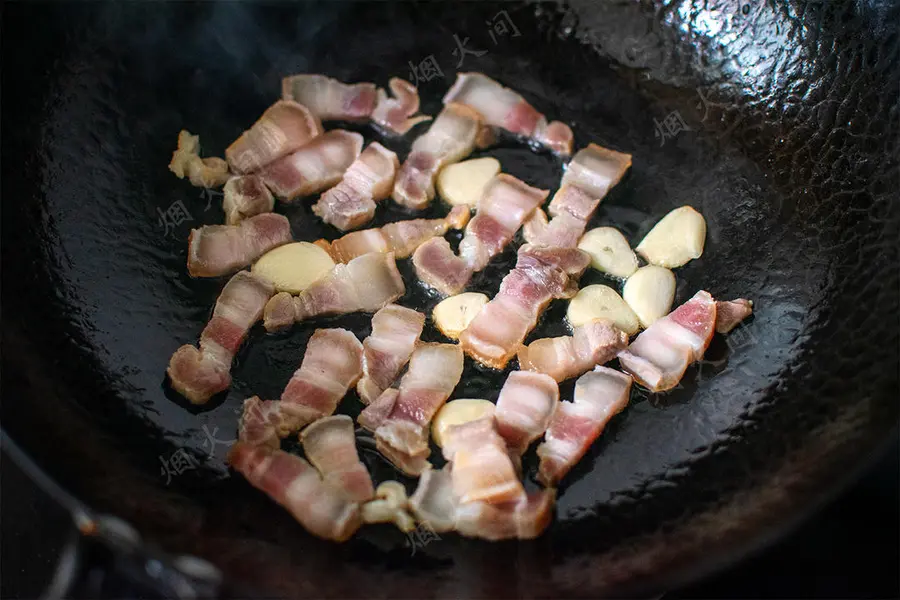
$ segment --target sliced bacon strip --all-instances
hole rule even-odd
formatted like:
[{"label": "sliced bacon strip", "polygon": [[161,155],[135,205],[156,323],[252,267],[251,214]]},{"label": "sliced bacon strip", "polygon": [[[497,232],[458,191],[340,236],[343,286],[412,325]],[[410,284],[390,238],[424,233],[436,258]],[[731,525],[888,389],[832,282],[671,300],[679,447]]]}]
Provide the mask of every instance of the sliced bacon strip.
[{"label": "sliced bacon strip", "polygon": [[290,223],[285,216],[272,213],[265,213],[247,219],[236,225],[209,225],[190,231],[187,265],[189,274],[194,277],[213,277],[232,273],[250,264],[270,250],[292,241]]},{"label": "sliced bacon strip", "polygon": [[300,436],[306,458],[321,474],[325,483],[342,492],[346,498],[354,502],[362,503],[374,498],[375,490],[371,478],[365,466],[360,460],[356,445],[355,430],[353,419],[346,415],[336,415],[319,419],[304,429]]},{"label": "sliced bacon strip", "polygon": [[274,292],[271,284],[254,276],[248,272],[243,271],[234,275],[224,287],[216,303],[212,318],[201,333],[199,348],[189,345],[182,346],[171,357],[167,371],[173,388],[193,403],[202,404],[214,395],[228,388],[231,382],[230,368],[234,356],[252,325],[259,320],[265,305]]},{"label": "sliced bacon strip", "polygon": [[586,228],[587,224],[600,202],[601,198],[596,198],[574,185],[563,185],[551,201],[548,210],[552,218],[548,223],[547,215],[540,210],[536,210],[525,224],[523,231],[526,241],[532,245],[567,248],[576,247]]},{"label": "sliced bacon strip", "polygon": [[529,104],[521,95],[480,73],[459,73],[454,84],[443,98],[444,104],[459,103],[468,106],[482,115],[486,125],[499,128],[520,136],[546,147],[552,151],[564,156],[571,154],[573,138],[571,129],[563,123],[556,121],[548,123],[546,117]]},{"label": "sliced bacon strip", "polygon": [[487,303],[460,336],[460,343],[466,353],[483,364],[501,370],[518,350],[528,333],[535,326],[540,315],[553,298],[571,298],[577,289],[577,279],[589,265],[590,257],[579,249],[537,248],[526,245],[520,248],[515,269],[504,277],[497,295]]},{"label": "sliced bacon strip", "polygon": [[573,402],[562,401],[558,406],[545,436],[545,441],[536,449],[540,460],[538,480],[548,486],[555,486],[584,455],[590,446],[599,436],[610,419],[627,405],[632,381],[631,377],[613,369],[599,366],[577,379]]},{"label": "sliced bacon strip", "polygon": [[372,142],[349,167],[338,185],[324,193],[313,207],[313,212],[329,223],[342,231],[357,228],[367,223],[373,218],[377,202],[390,196],[399,162],[396,155],[377,142]]},{"label": "sliced bacon strip", "polygon": [[731,331],[745,319],[751,315],[753,311],[753,301],[741,298],[730,301],[720,301],[716,302],[716,319],[715,330],[720,333],[727,333]]},{"label": "sliced bacon strip", "polygon": [[581,375],[597,365],[606,363],[611,360],[628,345],[628,336],[614,326],[612,322],[604,319],[599,319],[575,328],[572,336],[565,336],[539,339],[519,349],[518,358],[521,369],[547,374],[558,382]]},{"label": "sliced bacon strip", "polygon": [[263,168],[260,174],[266,184],[278,198],[286,202],[290,202],[298,198],[321,192],[337,184],[360,154],[364,140],[361,134],[342,130],[333,130],[319,136],[292,153],[282,157]]},{"label": "sliced bacon strip", "polygon": [[233,170],[240,174],[253,172],[298,149],[323,132],[321,123],[305,106],[291,101],[282,100],[269,107],[257,121],[226,149],[226,160]]},{"label": "sliced bacon strip", "polygon": [[631,155],[608,149],[592,143],[578,151],[568,165],[566,171],[561,180],[561,188],[568,184],[576,186],[588,194],[591,198],[602,199],[612,187],[619,182],[631,166]]},{"label": "sliced bacon strip", "polygon": [[557,383],[548,375],[523,371],[513,371],[508,377],[501,391],[496,404],[495,416],[498,432],[506,442],[510,452],[521,457],[532,442],[545,433],[559,401],[559,391]]},{"label": "sliced bacon strip", "polygon": [[470,154],[474,148],[477,135],[481,126],[480,114],[465,106],[454,104],[447,104],[425,134],[416,139],[407,158],[404,162],[397,177],[392,195],[393,199],[401,205],[414,209],[423,209],[430,203],[435,194],[434,180],[439,170],[446,165],[457,162]]},{"label": "sliced bacon strip", "polygon": [[281,410],[280,402],[273,400],[261,400],[257,395],[244,400],[241,417],[239,423],[239,440],[250,445],[260,445],[276,449],[280,448],[280,439],[289,435],[290,431],[288,424]]},{"label": "sliced bacon strip", "polygon": [[363,404],[369,404],[378,398],[397,378],[403,367],[408,363],[424,327],[425,315],[415,310],[392,304],[376,312],[372,319],[372,333],[364,340],[363,367],[364,375],[357,385],[357,391]]},{"label": "sliced bacon strip", "polygon": [[329,244],[323,241],[320,243],[332,256],[335,261],[345,263],[359,256],[372,252],[393,252],[396,258],[406,258],[425,242],[443,235],[450,229],[462,229],[469,220],[470,214],[468,207],[456,206],[443,219],[417,219],[403,220],[390,223],[381,228],[368,229],[349,233]]},{"label": "sliced bacon strip", "polygon": [[238,225],[241,221],[260,214],[271,213],[274,207],[274,198],[260,177],[256,175],[243,175],[245,176],[232,177],[224,186],[223,208],[227,225]]},{"label": "sliced bacon strip", "polygon": [[525,221],[546,199],[548,192],[534,188],[507,174],[498,174],[486,186],[475,217],[467,225],[464,237],[459,244],[459,257],[455,256],[447,243],[439,240],[433,240],[418,249],[413,259],[417,274],[422,281],[444,294],[453,295],[463,290],[474,272],[484,269],[492,258],[502,251]]},{"label": "sliced bacon strip", "polygon": [[393,253],[370,253],[354,259],[346,264],[339,264],[326,276],[318,280],[296,297],[284,291],[277,294],[265,306],[264,323],[267,331],[273,331],[312,317],[360,312],[374,312],[393,302],[405,293],[405,286],[396,265]]},{"label": "sliced bacon strip", "polygon": [[636,381],[653,392],[665,391],[675,387],[690,364],[701,359],[710,342],[716,322],[716,303],[708,292],[700,290],[689,300],[639,334],[627,349],[620,352],[618,356],[623,369],[632,375]]},{"label": "sliced bacon strip", "polygon": [[186,130],[181,130],[178,136],[177,148],[173,155],[168,168],[180,179],[188,177],[192,185],[199,187],[213,188],[224,184],[229,178],[227,161],[217,157],[200,158],[199,153],[200,147],[199,136],[193,135]]},{"label": "sliced bacon strip", "polygon": [[234,469],[246,477],[250,484],[267,494],[271,499],[288,510],[307,531],[323,539],[343,541],[349,538],[362,524],[359,505],[345,497],[342,493],[325,484],[317,471],[304,459],[280,450],[262,446],[255,446],[238,441],[232,447],[226,459]]},{"label": "sliced bacon strip", "polygon": [[450,466],[439,470],[433,469],[427,469],[422,473],[415,491],[409,501],[410,509],[418,521],[435,532],[440,533],[454,530],[456,525],[456,515],[458,503],[454,493]]},{"label": "sliced bacon strip", "polygon": [[378,90],[377,103],[371,117],[373,122],[387,132],[392,134],[403,135],[417,124],[432,119],[427,115],[413,116],[418,112],[420,103],[417,88],[409,82],[403,79],[395,77],[389,80],[389,88],[393,97],[389,97],[383,89]]},{"label": "sliced bacon strip", "polygon": [[311,113],[322,121],[339,120],[353,122],[367,122],[376,106],[377,90],[374,83],[347,84],[325,75],[313,74],[297,74],[282,79],[282,99],[290,101],[294,101],[307,107]]},{"label": "sliced bacon strip", "polygon": [[[417,476],[427,467],[429,424],[435,414],[451,395],[461,376],[463,367],[463,352],[457,344],[428,343],[419,345],[411,356],[407,372],[401,379],[398,391],[386,390],[382,396],[363,411],[358,420],[361,426],[374,431],[377,449],[404,473]],[[385,410],[390,401],[390,411]],[[388,395],[388,401],[381,400]]]},{"label": "sliced bacon strip", "polygon": [[455,515],[456,531],[465,536],[493,541],[508,539],[533,539],[540,536],[549,525],[552,520],[556,489],[544,489],[530,493],[523,499],[517,502],[501,504],[492,504],[485,502],[472,502],[459,505]]},{"label": "sliced bacon strip", "polygon": [[452,462],[451,475],[454,493],[460,503],[480,501],[494,504],[519,501],[525,498],[525,490],[518,478],[516,467],[509,456],[504,438],[498,434],[495,419],[492,416],[449,427],[444,434],[443,454],[446,459]]}]

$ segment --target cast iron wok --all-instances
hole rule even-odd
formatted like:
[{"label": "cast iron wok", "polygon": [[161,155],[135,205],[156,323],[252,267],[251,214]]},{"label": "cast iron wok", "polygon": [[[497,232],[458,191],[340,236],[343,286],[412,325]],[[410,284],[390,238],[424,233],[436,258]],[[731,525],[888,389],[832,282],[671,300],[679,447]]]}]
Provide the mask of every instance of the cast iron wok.
[{"label": "cast iron wok", "polygon": [[[52,477],[94,509],[122,517],[165,551],[202,556],[263,594],[298,597],[587,596],[659,591],[745,553],[808,510],[855,471],[897,423],[898,341],[898,6],[888,2],[585,2],[574,5],[334,3],[262,6],[236,3],[7,4],[3,16],[2,123],[3,427]],[[189,228],[223,221],[218,198],[178,180],[165,169],[180,128],[200,134],[205,152],[217,155],[277,97],[282,75],[318,71],[346,80],[385,83],[390,76],[419,77],[424,112],[434,114],[457,71],[481,71],[516,89],[544,113],[572,124],[578,148],[592,141],[634,154],[633,171],[604,200],[593,223],[618,226],[634,244],[669,209],[688,203],[706,215],[709,231],[705,255],[678,270],[678,303],[702,287],[723,298],[752,297],[758,309],[752,320],[727,339],[716,338],[705,361],[689,371],[681,388],[663,397],[638,393],[561,486],[555,524],[537,541],[493,544],[450,536],[412,545],[391,527],[371,528],[343,546],[317,540],[223,465],[243,397],[278,397],[316,327],[341,326],[365,336],[368,318],[360,315],[305,323],[277,336],[255,329],[237,357],[232,390],[200,408],[189,406],[170,390],[163,371],[177,346],[195,341],[225,280],[191,280],[184,267]],[[507,140],[488,153],[529,183],[553,190],[563,169],[560,161]],[[505,375],[468,365],[455,396],[495,398]],[[334,238],[304,203],[277,209],[290,216],[296,239]],[[472,284],[493,294],[513,255],[510,249]],[[565,303],[552,304],[532,338],[561,333]],[[409,291],[400,302],[426,311],[438,300],[417,286],[403,263]],[[363,443],[364,459],[378,479],[395,476]],[[184,451],[197,465],[168,474],[163,466]],[[376,224],[410,215],[387,203]],[[360,403],[350,394],[338,410],[356,415]],[[503,9],[515,27],[493,29]],[[385,143],[404,154],[409,140]],[[581,284],[606,281],[593,272]],[[426,214],[443,213],[437,202]]]}]

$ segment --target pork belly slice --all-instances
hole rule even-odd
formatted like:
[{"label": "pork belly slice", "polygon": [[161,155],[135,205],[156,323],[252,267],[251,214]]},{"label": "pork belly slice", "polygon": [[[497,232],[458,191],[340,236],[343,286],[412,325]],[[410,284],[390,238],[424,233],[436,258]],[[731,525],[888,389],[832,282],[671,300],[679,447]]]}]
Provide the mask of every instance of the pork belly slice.
[{"label": "pork belly slice", "polygon": [[417,219],[403,220],[390,223],[381,228],[368,229],[349,233],[329,244],[323,241],[320,243],[331,255],[336,262],[346,263],[355,258],[371,252],[393,252],[396,258],[405,258],[411,255],[416,249],[429,240],[443,235],[450,229],[462,229],[468,222],[470,215],[468,207],[456,206],[442,219]]},{"label": "pork belly slice", "polygon": [[372,83],[348,84],[324,75],[314,74],[298,74],[282,78],[282,96],[284,100],[296,102],[308,108],[313,115],[322,121],[337,120],[352,122],[367,122],[375,108],[378,97],[376,85]]},{"label": "pork belly slice", "polygon": [[571,129],[563,123],[556,121],[548,123],[546,117],[529,104],[521,95],[481,73],[458,73],[455,83],[445,95],[443,99],[444,104],[455,103],[466,105],[481,114],[486,125],[502,129],[541,145],[562,156],[568,156],[572,150],[573,137]]},{"label": "pork belly slice", "polygon": [[459,381],[463,367],[463,352],[457,344],[426,343],[418,346],[411,356],[408,369],[401,379],[398,390],[388,389],[361,413],[358,422],[362,426],[375,432],[376,448],[396,466],[408,475],[419,475],[428,465],[427,458],[430,452],[428,445],[430,422],[438,410],[448,399]]},{"label": "pork belly slice", "polygon": [[326,190],[337,184],[360,154],[364,140],[361,134],[342,130],[332,130],[317,137],[297,150],[269,164],[259,172],[265,183],[280,200],[288,202]]},{"label": "pork belly slice", "polygon": [[246,478],[250,484],[267,494],[273,501],[287,509],[296,520],[309,532],[323,539],[345,542],[362,524],[359,505],[325,483],[315,468],[302,458],[277,449],[261,446],[254,446],[238,441],[232,447],[227,456],[228,463]]},{"label": "pork belly slice", "polygon": [[372,332],[363,342],[363,376],[357,384],[357,391],[362,402],[367,405],[374,401],[396,380],[404,366],[408,363],[424,327],[425,315],[412,309],[391,303],[375,313],[372,319]]},{"label": "pork belly slice", "polygon": [[563,185],[556,193],[550,203],[548,210],[552,218],[548,223],[547,215],[540,209],[536,210],[524,225],[523,232],[526,241],[532,245],[567,248],[576,247],[586,228],[588,222],[593,215],[602,198],[593,196],[575,185]]},{"label": "pork belly slice", "polygon": [[689,300],[639,334],[629,346],[618,354],[621,365],[640,384],[654,392],[666,391],[675,387],[690,364],[701,359],[710,342],[717,319],[716,303],[708,292],[700,290]]},{"label": "pork belly slice", "polygon": [[428,468],[421,474],[415,491],[409,500],[410,510],[419,522],[437,533],[453,531],[456,526],[456,515],[458,502],[454,493],[450,466],[439,469]]},{"label": "pork belly slice", "polygon": [[298,149],[323,132],[322,124],[305,106],[289,100],[281,100],[269,107],[257,121],[226,149],[226,160],[233,170],[240,174],[255,172],[276,160]]},{"label": "pork belly slice", "polygon": [[753,301],[741,298],[730,301],[716,301],[716,317],[715,330],[720,333],[727,333],[731,331],[745,319],[751,315],[753,311]]},{"label": "pork belly slice", "polygon": [[431,125],[428,131],[414,141],[410,153],[404,162],[396,179],[392,195],[393,199],[401,205],[414,209],[423,209],[430,203],[435,194],[435,179],[440,169],[446,165],[460,161],[472,152],[481,124],[480,114],[465,106],[454,104],[447,104]]},{"label": "pork belly slice", "polygon": [[612,187],[619,183],[622,178],[631,166],[632,155],[618,152],[592,143],[577,152],[569,163],[561,181],[561,188],[567,184],[576,186],[593,198],[602,199]]},{"label": "pork belly slice", "polygon": [[359,156],[348,169],[338,185],[324,193],[313,207],[313,212],[326,222],[343,231],[357,228],[366,224],[373,218],[377,202],[386,198],[390,195],[399,163],[396,154],[376,142],[372,142]]},{"label": "pork belly slice", "polygon": [[199,136],[193,135],[186,130],[181,130],[178,135],[177,148],[173,155],[168,168],[180,179],[187,177],[193,186],[212,188],[225,184],[229,177],[227,161],[217,157],[200,158],[199,153],[200,147]]},{"label": "pork belly slice", "polygon": [[209,225],[190,231],[187,264],[189,274],[194,277],[213,277],[232,273],[250,264],[270,250],[292,241],[290,223],[285,216],[272,213],[264,213],[242,221],[236,225]]},{"label": "pork belly slice", "polygon": [[627,406],[632,381],[631,377],[614,369],[598,366],[592,371],[580,377],[576,383],[573,402],[563,401],[557,407],[542,444],[538,446],[537,453],[540,459],[538,480],[549,487],[554,487],[584,455],[590,446],[599,436],[610,419]]},{"label": "pork belly slice", "polygon": [[525,491],[518,477],[517,470],[508,453],[505,439],[498,434],[494,417],[490,416],[463,424],[450,426],[444,434],[443,454],[446,459],[452,463],[451,475],[453,491],[460,504],[476,501],[481,501],[494,504],[519,501],[525,498]]},{"label": "pork belly slice", "polygon": [[577,289],[577,279],[590,263],[590,256],[575,248],[539,248],[524,244],[519,251],[516,267],[504,277],[497,295],[487,303],[460,336],[460,343],[466,353],[484,365],[501,370],[518,350],[530,330],[534,328],[540,315],[552,299],[573,297]]},{"label": "pork belly slice", "polygon": [[510,453],[521,457],[532,442],[542,436],[548,427],[559,400],[559,390],[556,381],[544,374],[521,371],[513,371],[508,377],[499,395],[494,416],[496,420],[498,433],[505,441]]},{"label": "pork belly slice", "polygon": [[421,115],[415,116],[419,110],[420,102],[417,88],[409,82],[403,79],[395,77],[389,80],[389,87],[392,97],[382,89],[378,89],[377,103],[371,117],[372,121],[388,134],[403,135],[417,124],[432,119],[427,115]]},{"label": "pork belly slice", "polygon": [[321,474],[326,484],[340,491],[350,501],[362,503],[374,498],[375,491],[371,478],[365,466],[360,460],[356,445],[355,430],[353,419],[346,415],[336,415],[319,419],[304,429],[300,436],[306,458]]},{"label": "pork belly slice", "polygon": [[628,336],[614,326],[612,322],[604,319],[599,319],[575,328],[572,336],[565,336],[539,339],[519,349],[518,358],[520,369],[547,374],[558,382],[581,375],[597,365],[606,363],[611,360],[628,345]]},{"label": "pork belly slice", "polygon": [[274,331],[306,319],[319,316],[346,314],[356,312],[374,312],[393,302],[405,293],[405,286],[396,265],[393,253],[369,253],[354,259],[346,264],[337,264],[329,274],[319,279],[297,296],[284,292],[276,294],[265,307],[264,324],[268,331]]},{"label": "pork belly slice", "polygon": [[433,240],[419,248],[414,256],[413,262],[419,279],[443,294],[453,295],[462,291],[468,283],[473,273],[484,269],[493,257],[502,252],[528,217],[541,205],[548,195],[547,191],[534,188],[507,174],[498,174],[486,185],[475,216],[468,224],[459,246],[459,257],[455,256],[446,241]]},{"label": "pork belly slice", "polygon": [[243,270],[234,275],[224,287],[215,305],[212,318],[201,333],[199,348],[189,345],[182,346],[171,357],[167,371],[173,388],[193,403],[202,404],[214,395],[228,388],[231,382],[230,370],[233,357],[251,327],[261,316],[265,305],[274,292],[273,285]]},{"label": "pork belly slice", "polygon": [[260,214],[271,213],[274,207],[274,198],[260,177],[256,175],[243,175],[245,176],[232,177],[224,186],[223,208],[227,225],[238,225],[241,221]]}]

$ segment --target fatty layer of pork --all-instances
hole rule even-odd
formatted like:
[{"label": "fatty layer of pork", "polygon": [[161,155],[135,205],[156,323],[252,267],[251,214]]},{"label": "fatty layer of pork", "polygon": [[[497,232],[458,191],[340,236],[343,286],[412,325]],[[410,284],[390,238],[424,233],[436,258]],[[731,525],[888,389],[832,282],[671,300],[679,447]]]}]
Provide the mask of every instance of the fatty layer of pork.
[{"label": "fatty layer of pork", "polygon": [[548,210],[552,218],[548,221],[547,213],[538,208],[524,225],[523,232],[525,240],[532,245],[567,248],[576,247],[601,199],[595,197],[574,185],[564,185],[554,196],[550,203]]},{"label": "fatty layer of pork", "polygon": [[269,164],[260,171],[260,175],[276,197],[286,202],[291,202],[299,198],[321,192],[337,184],[360,154],[364,141],[361,134],[342,130],[332,130],[317,137],[292,153],[282,157]]},{"label": "fatty layer of pork", "polygon": [[538,480],[550,487],[554,487],[584,455],[590,446],[599,436],[610,419],[627,405],[632,381],[628,375],[609,368],[598,366],[592,371],[580,377],[576,382],[573,402],[566,401],[559,403],[546,433],[544,442],[536,449],[540,459]]},{"label": "fatty layer of pork", "polygon": [[359,156],[345,172],[341,181],[336,186],[324,193],[313,207],[313,212],[326,222],[343,231],[357,228],[366,224],[373,218],[377,202],[386,198],[390,195],[399,163],[397,155],[377,142],[372,142]]},{"label": "fatty layer of pork", "polygon": [[345,264],[337,264],[329,274],[319,279],[296,297],[284,291],[277,294],[265,305],[264,324],[268,331],[273,331],[303,320],[317,316],[346,314],[356,312],[374,312],[393,302],[405,293],[405,287],[392,253],[370,253],[356,258]]},{"label": "fatty layer of pork", "polygon": [[454,84],[443,98],[444,104],[455,103],[466,105],[482,115],[485,125],[502,129],[541,145],[560,155],[567,156],[572,152],[573,133],[566,124],[556,121],[548,123],[546,117],[529,104],[521,95],[480,73],[459,73]]},{"label": "fatty layer of pork", "polygon": [[388,133],[398,135],[404,135],[414,126],[419,123],[431,120],[429,115],[417,115],[420,105],[419,95],[416,87],[411,83],[403,79],[395,77],[389,80],[390,97],[384,90],[379,88],[377,98],[377,103],[371,117],[372,122]]},{"label": "fatty layer of pork", "polygon": [[281,100],[269,107],[257,121],[226,149],[226,160],[234,171],[241,174],[254,172],[268,165],[274,161],[302,147],[323,132],[322,124],[305,106],[288,100]]},{"label": "fatty layer of pork", "polygon": [[413,259],[418,277],[428,285],[447,295],[454,295],[463,290],[473,273],[483,270],[493,257],[503,251],[526,220],[546,199],[548,192],[530,186],[508,174],[498,174],[488,182],[479,201],[476,215],[467,225],[464,236],[459,245],[459,256],[454,255],[446,240],[434,239],[419,247]]},{"label": "fatty layer of pork", "polygon": [[177,148],[173,155],[168,168],[180,179],[187,177],[193,186],[211,188],[224,184],[229,178],[227,161],[217,157],[200,158],[199,153],[200,147],[199,136],[190,134],[187,130],[181,130],[178,136]]},{"label": "fatty layer of pork", "polygon": [[246,175],[230,178],[224,187],[223,206],[227,225],[237,225],[244,220],[265,213],[271,213],[274,207],[274,198],[260,177],[256,175]]},{"label": "fatty layer of pork", "polygon": [[573,329],[573,335],[539,339],[519,349],[518,358],[520,369],[547,374],[559,382],[582,375],[597,365],[606,363],[611,360],[628,345],[628,336],[606,319],[599,319]]},{"label": "fatty layer of pork", "polygon": [[446,165],[460,161],[472,152],[481,124],[480,114],[465,106],[454,104],[447,104],[431,125],[428,131],[413,142],[410,153],[404,162],[396,179],[392,195],[393,199],[401,205],[414,209],[423,209],[430,203],[435,194],[435,179],[440,169]]},{"label": "fatty layer of pork", "polygon": [[319,419],[304,429],[300,436],[306,458],[321,474],[326,484],[342,492],[348,500],[360,503],[366,502],[375,496],[375,490],[370,476],[365,466],[360,460],[356,445],[355,430],[353,419],[346,415],[336,415]]},{"label": "fatty layer of pork", "polygon": [[525,490],[518,477],[517,470],[508,453],[506,442],[497,431],[496,423],[493,416],[457,425],[450,426],[444,434],[443,456],[452,463],[451,476],[454,493],[460,504],[475,501],[494,503],[517,502],[525,497]]},{"label": "fatty layer of pork", "polygon": [[753,311],[753,305],[752,301],[742,298],[729,301],[716,301],[716,317],[715,330],[719,333],[728,333],[738,325],[745,319],[751,315]]},{"label": "fatty layer of pork", "polygon": [[266,494],[274,501],[288,510],[295,519],[310,533],[327,540],[345,541],[355,533],[362,524],[359,505],[325,483],[315,468],[302,458],[283,451],[265,446],[256,446],[237,441],[226,456],[229,464],[246,478],[249,483]]},{"label": "fatty layer of pork", "polygon": [[193,403],[202,404],[214,395],[228,388],[231,382],[230,370],[233,358],[250,328],[261,316],[265,305],[274,292],[271,284],[254,276],[248,272],[243,271],[234,275],[224,287],[216,303],[212,318],[201,333],[199,349],[191,345],[183,345],[171,357],[167,371],[173,388]]},{"label": "fatty layer of pork", "polygon": [[372,319],[372,332],[363,342],[363,376],[357,384],[357,391],[363,404],[369,404],[378,398],[396,380],[404,366],[408,363],[424,327],[425,315],[414,310],[391,303],[375,313]]},{"label": "fatty layer of pork", "polygon": [[499,434],[505,441],[510,453],[520,457],[532,442],[542,436],[548,427],[559,400],[559,390],[556,381],[544,374],[524,371],[512,371],[501,389],[497,402],[494,416]]},{"label": "fatty layer of pork", "polygon": [[503,278],[497,295],[485,305],[460,336],[460,343],[466,353],[483,364],[501,370],[518,350],[527,335],[535,326],[540,315],[552,299],[573,297],[577,289],[577,279],[588,266],[590,259],[586,253],[574,248],[539,248],[524,244],[519,251],[516,267]]},{"label": "fatty layer of pork", "polygon": [[250,264],[270,250],[292,241],[290,223],[285,216],[272,213],[264,213],[242,221],[237,225],[209,225],[190,231],[187,264],[189,274],[194,277],[214,277],[232,273]]},{"label": "fatty layer of pork", "polygon": [[358,419],[360,425],[375,433],[376,448],[395,465],[408,475],[419,475],[428,465],[427,458],[430,452],[428,447],[429,425],[435,414],[451,395],[461,376],[463,367],[463,352],[457,344],[426,343],[418,346],[411,356],[408,369],[401,379],[398,390],[388,389],[362,412]]},{"label": "fatty layer of pork", "polygon": [[568,165],[566,171],[561,180],[560,192],[568,185],[576,186],[588,194],[591,198],[600,199],[604,198],[610,189],[619,182],[631,166],[632,158],[630,154],[621,153],[592,143],[578,151]]},{"label": "fatty layer of pork", "polygon": [[675,387],[690,364],[701,359],[711,340],[717,318],[716,302],[708,292],[700,290],[689,300],[639,334],[629,346],[618,354],[621,365],[639,383],[653,392],[665,391]]}]

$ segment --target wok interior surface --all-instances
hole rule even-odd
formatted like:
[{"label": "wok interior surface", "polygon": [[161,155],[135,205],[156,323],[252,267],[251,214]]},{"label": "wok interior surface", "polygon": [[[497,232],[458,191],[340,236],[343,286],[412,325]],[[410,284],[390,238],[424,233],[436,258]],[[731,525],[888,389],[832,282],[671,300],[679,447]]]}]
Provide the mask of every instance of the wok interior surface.
[{"label": "wok interior surface", "polygon": [[[231,576],[274,594],[430,596],[596,595],[617,590],[656,590],[729,558],[813,503],[876,446],[897,421],[898,308],[898,8],[884,2],[721,2],[533,4],[371,3],[261,6],[237,3],[7,5],[3,21],[2,195],[4,426],[50,473],[94,508],[123,517],[165,549],[205,556]],[[189,228],[222,222],[221,197],[177,180],[166,168],[180,128],[200,135],[204,155],[218,155],[278,97],[282,75],[307,72],[385,85],[390,76],[411,77],[411,65],[419,72],[423,112],[434,115],[457,72],[481,71],[520,92],[544,114],[572,124],[578,148],[592,141],[634,155],[633,170],[603,201],[591,225],[619,227],[633,245],[669,210],[688,203],[705,215],[709,230],[704,256],[677,270],[677,305],[702,288],[723,299],[741,296],[755,300],[754,318],[726,338],[717,335],[704,361],[689,370],[680,388],[665,396],[635,392],[629,407],[615,419],[561,486],[555,523],[538,541],[489,544],[448,535],[417,545],[389,526],[368,527],[342,547],[316,540],[223,464],[244,397],[276,398],[301,360],[307,339],[319,327],[346,327],[362,338],[370,332],[367,314],[309,321],[275,336],[255,327],[236,359],[232,389],[204,407],[191,407],[167,386],[164,370],[174,349],[197,340],[225,279],[190,279],[185,268]],[[541,188],[555,190],[563,168],[560,160],[506,139],[496,148],[474,154],[499,157],[505,171]],[[476,367],[470,359],[454,396],[496,399],[506,374]],[[288,216],[297,241],[339,237],[302,203],[276,208]],[[470,289],[493,295],[515,258],[512,247],[475,278]],[[417,284],[408,259],[399,264],[408,288],[400,303],[428,313],[439,299]],[[556,301],[528,339],[564,334],[565,302]],[[374,225],[414,216],[440,216],[447,210],[439,203],[413,216],[388,201],[379,207]],[[398,477],[363,438],[363,459],[378,480]],[[161,465],[182,448],[198,465],[168,479]],[[421,126],[403,140],[381,138],[365,127],[348,126],[404,155]],[[167,231],[160,216],[178,201],[190,217]],[[355,416],[362,406],[351,392],[337,410]],[[580,282],[617,285],[593,270]],[[496,34],[504,10],[516,29]],[[533,451],[525,465],[526,480],[536,472]],[[443,339],[428,323],[425,340]],[[420,69],[432,57],[440,72]],[[464,39],[471,54],[452,51]],[[561,387],[562,398],[571,398],[571,382]]]}]

